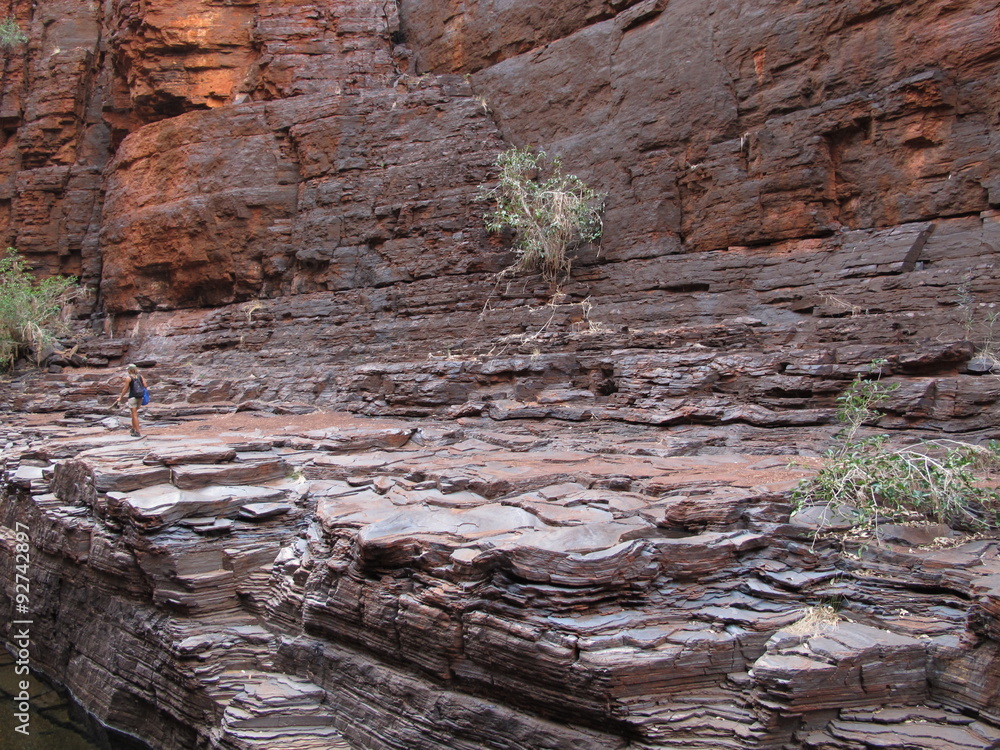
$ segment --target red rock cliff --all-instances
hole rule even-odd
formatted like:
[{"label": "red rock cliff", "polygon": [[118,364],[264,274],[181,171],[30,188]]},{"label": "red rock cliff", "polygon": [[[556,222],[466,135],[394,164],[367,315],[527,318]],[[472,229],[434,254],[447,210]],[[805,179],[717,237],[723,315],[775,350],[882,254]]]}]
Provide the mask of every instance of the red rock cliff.
[{"label": "red rock cliff", "polygon": [[[130,337],[131,356],[174,360],[212,354],[203,364],[217,374],[268,367],[270,391],[237,389],[227,396],[333,400],[376,411],[431,410],[479,403],[483,376],[465,373],[479,385],[462,386],[453,372],[433,394],[413,392],[413,382],[439,374],[361,373],[354,364],[491,351],[508,336],[545,330],[545,350],[637,351],[636,367],[611,354],[564,367],[625,418],[675,397],[712,391],[719,407],[672,403],[658,421],[694,413],[698,419],[782,423],[758,411],[826,405],[837,384],[877,356],[905,375],[952,379],[987,337],[985,304],[996,297],[1000,33],[997,2],[711,3],[657,0],[548,4],[352,0],[340,2],[59,2],[14,3],[14,14],[32,40],[6,54],[2,106],[5,135],[0,223],[8,240],[45,271],[77,272],[93,291],[96,311],[115,315],[106,331]],[[498,290],[492,275],[509,260],[503,238],[484,234],[476,188],[490,180],[492,158],[509,143],[544,147],[607,195],[602,246],[580,252],[558,307],[541,308],[552,290],[532,280]],[[694,374],[689,390],[658,387],[649,353],[715,334],[660,335],[665,326],[728,326],[730,341],[765,355],[755,364],[713,360],[710,380]],[[910,421],[954,419],[952,391],[975,403],[964,430],[984,427],[996,405],[997,390],[968,380],[920,380],[896,410]],[[337,387],[297,388],[280,379],[288,359],[334,379]],[[302,340],[316,343],[303,363]]]},{"label": "red rock cliff", "polygon": [[[91,337],[75,355],[93,365],[154,359],[150,435],[137,442],[99,427],[114,394],[106,371],[62,369],[16,379],[0,390],[3,410],[61,413],[64,418],[2,425],[0,604],[12,609],[19,524],[31,529],[35,664],[64,680],[99,717],[170,748],[402,748],[847,750],[863,747],[987,748],[1000,744],[1000,546],[994,539],[952,538],[948,528],[885,527],[878,542],[815,539],[823,508],[791,515],[789,470],[781,454],[817,455],[834,431],[834,397],[875,358],[895,385],[880,427],[998,438],[1000,379],[987,377],[997,286],[1000,3],[955,1],[517,1],[15,0],[10,6],[31,42],[6,54],[0,104],[4,131],[0,227],[43,272],[77,272],[92,291]],[[477,192],[507,144],[539,145],[607,194],[603,244],[581,251],[558,294],[535,277],[496,284],[510,248],[483,231]],[[833,629],[794,627],[805,606],[842,601],[851,619]],[[170,436],[180,418],[239,411],[240,432],[210,423]],[[425,420],[348,420],[331,409]],[[327,408],[294,426],[284,414]]]}]

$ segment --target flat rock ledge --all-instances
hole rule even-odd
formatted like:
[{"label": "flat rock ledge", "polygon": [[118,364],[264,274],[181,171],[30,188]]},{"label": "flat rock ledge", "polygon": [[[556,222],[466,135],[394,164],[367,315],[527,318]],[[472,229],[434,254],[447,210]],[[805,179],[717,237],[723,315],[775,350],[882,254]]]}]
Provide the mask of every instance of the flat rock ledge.
[{"label": "flat rock ledge", "polygon": [[15,523],[30,528],[33,619],[40,623],[32,657],[36,666],[66,684],[94,715],[161,748],[606,750],[799,748],[817,750],[1000,748],[1000,539],[961,536],[945,528],[892,527],[863,548],[813,533],[823,508],[792,514],[788,492],[810,470],[778,458],[735,454],[665,455],[662,432],[631,429],[627,437],[606,425],[548,430],[544,421],[514,424],[471,418],[445,423],[345,418],[325,429],[235,431],[205,438],[179,428],[136,441],[101,428],[7,426],[3,454],[0,608],[14,606]]}]

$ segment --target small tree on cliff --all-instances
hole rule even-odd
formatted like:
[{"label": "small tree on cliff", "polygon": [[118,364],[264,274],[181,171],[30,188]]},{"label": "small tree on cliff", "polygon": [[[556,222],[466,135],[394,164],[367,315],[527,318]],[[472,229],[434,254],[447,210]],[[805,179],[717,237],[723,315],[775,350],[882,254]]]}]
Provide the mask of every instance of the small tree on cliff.
[{"label": "small tree on cliff", "polygon": [[28,41],[28,37],[21,29],[13,17],[8,16],[0,20],[0,47],[7,48],[11,48],[17,45]]},{"label": "small tree on cliff", "polygon": [[79,292],[73,277],[54,277],[38,281],[24,267],[23,261],[15,249],[8,248],[0,260],[0,371],[9,370],[19,358],[31,352],[35,354],[37,364],[43,349],[54,341],[56,335],[65,328],[61,320],[61,313]]},{"label": "small tree on cliff", "polygon": [[[500,154],[495,162],[500,174],[496,187],[481,192],[480,200],[495,200],[497,206],[485,216],[487,230],[497,232],[509,228],[515,232],[516,261],[501,273],[505,275],[520,273],[540,272],[545,279],[555,282],[569,274],[571,262],[567,252],[580,245],[597,240],[602,234],[601,195],[586,185],[578,176],[562,174],[559,157],[548,158],[544,152],[535,153],[529,148],[512,148]],[[542,180],[543,171],[551,175]]]}]

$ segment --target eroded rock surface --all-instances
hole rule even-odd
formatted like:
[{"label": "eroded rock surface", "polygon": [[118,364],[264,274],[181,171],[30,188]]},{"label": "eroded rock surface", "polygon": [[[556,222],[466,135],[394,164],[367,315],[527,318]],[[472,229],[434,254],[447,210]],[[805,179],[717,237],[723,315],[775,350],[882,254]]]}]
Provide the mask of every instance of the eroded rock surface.
[{"label": "eroded rock surface", "polygon": [[[14,0],[9,11],[31,39],[6,52],[0,94],[0,230],[42,273],[78,273],[87,290],[75,336],[44,358],[48,371],[0,383],[5,439],[0,571],[11,582],[11,522],[31,528],[38,619],[52,625],[32,656],[102,719],[170,748],[657,748],[988,748],[998,746],[998,542],[897,527],[856,551],[811,538],[823,510],[791,516],[787,456],[813,457],[830,444],[837,396],[875,361],[894,390],[878,426],[901,434],[997,438],[1000,389],[991,360],[999,243],[997,2],[824,3],[591,0],[581,3],[341,0],[327,2]],[[496,281],[511,258],[510,237],[483,232],[481,191],[502,148],[529,144],[548,150],[606,195],[602,244],[576,250],[571,275],[556,290],[536,278]],[[121,387],[104,368],[136,360],[153,386],[149,440],[124,440],[106,406]],[[185,427],[236,412],[252,422],[211,438]],[[840,601],[840,620],[802,625],[804,611]],[[357,415],[285,430],[298,417],[321,410]]]},{"label": "eroded rock surface", "polygon": [[[969,538],[929,527],[930,547],[898,542],[899,530],[858,548],[813,535],[814,516],[792,513],[787,493],[811,469],[779,459],[721,451],[713,455],[669,456],[658,430],[633,431],[628,439],[605,424],[546,433],[544,421],[518,428],[474,417],[450,423],[377,421],[316,414],[301,428],[259,416],[240,429],[196,438],[195,422],[148,427],[141,441],[99,428],[30,427],[7,433],[2,543],[11,552],[15,520],[31,528],[35,618],[59,624],[33,651],[39,667],[61,676],[99,717],[167,747],[284,748],[345,747],[690,748],[845,748],[875,741],[886,747],[994,747],[1000,740],[997,712],[999,539]],[[285,476],[234,471],[279,462]],[[204,472],[202,489],[180,487],[195,468]],[[107,479],[131,475],[128,488]]]},{"label": "eroded rock surface", "polygon": [[[226,4],[189,0],[158,4],[22,0],[12,10],[32,41],[9,52],[0,104],[6,124],[0,220],[9,240],[42,270],[80,273],[98,313],[92,331],[110,335],[81,350],[91,365],[130,359],[192,360],[219,379],[252,361],[270,379],[292,375],[301,358],[287,356],[306,335],[319,368],[348,378],[352,367],[336,368],[349,353],[423,362],[430,353],[463,356],[502,349],[512,335],[541,333],[525,349],[560,350],[548,337],[753,320],[768,347],[783,347],[775,375],[792,359],[843,361],[842,346],[890,346],[919,377],[950,374],[926,345],[986,338],[987,304],[996,297],[997,115],[996,2],[955,5],[944,0],[866,5],[670,2],[505,3],[340,1]],[[547,148],[607,196],[602,245],[580,249],[555,311],[550,288],[536,280],[497,287],[493,274],[510,262],[508,239],[483,233],[478,187],[491,184],[493,157],[510,143]],[[809,398],[801,384],[784,378],[767,388],[769,398]],[[607,355],[634,342],[613,336],[597,345]],[[332,389],[310,377],[313,398]]]}]

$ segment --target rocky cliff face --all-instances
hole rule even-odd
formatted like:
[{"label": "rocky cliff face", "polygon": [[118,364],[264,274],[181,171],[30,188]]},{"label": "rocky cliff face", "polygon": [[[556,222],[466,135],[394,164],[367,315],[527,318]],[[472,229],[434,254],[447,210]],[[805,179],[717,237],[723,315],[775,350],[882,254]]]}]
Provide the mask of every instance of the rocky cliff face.
[{"label": "rocky cliff face", "polygon": [[[91,365],[130,358],[192,363],[220,383],[219,400],[290,399],[390,414],[478,409],[499,380],[522,382],[514,401],[531,405],[542,388],[517,363],[491,366],[510,375],[480,376],[480,355],[571,353],[543,370],[545,381],[587,387],[612,419],[633,419],[652,404],[669,414],[753,424],[819,423],[843,381],[874,358],[888,358],[895,374],[911,377],[893,409],[904,425],[973,432],[989,425],[996,408],[995,387],[958,375],[992,337],[989,303],[996,297],[998,72],[995,5],[936,2],[857,4],[568,3],[540,10],[533,4],[405,2],[285,3],[41,3],[14,7],[32,42],[7,54],[4,99],[6,193],[0,211],[7,238],[43,270],[78,273],[92,292],[95,331],[112,336],[82,347]],[[497,287],[493,275],[510,260],[504,237],[485,235],[476,190],[491,179],[491,161],[506,143],[532,144],[562,156],[566,165],[608,195],[601,246],[582,249],[558,295],[534,278]],[[702,336],[721,357],[682,354]],[[712,333],[680,331],[691,325],[727,326],[723,344]],[[665,389],[653,371],[664,366],[684,374]],[[754,363],[729,358],[734,347]]]},{"label": "rocky cliff face", "polygon": [[143,442],[72,424],[6,430],[0,571],[12,581],[18,529],[30,542],[32,664],[65,681],[100,718],[165,748],[450,750],[467,748],[664,750],[686,748],[853,750],[860,746],[986,750],[999,746],[1000,559],[997,540],[964,536],[942,526],[881,526],[878,539],[815,538],[822,508],[790,514],[787,490],[808,467],[789,468],[785,460],[721,453],[675,456],[681,436],[594,425],[571,432],[541,421],[519,426],[472,418],[442,423],[310,416],[191,422]]},{"label": "rocky cliff face", "polygon": [[[895,390],[880,426],[905,433],[999,437],[1000,381],[990,375],[1000,242],[1000,3],[602,0],[583,2],[212,0],[14,0],[9,7],[31,41],[6,53],[0,91],[0,232],[44,273],[77,273],[89,291],[74,350],[0,388],[7,411],[58,414],[68,428],[94,421],[113,392],[103,367],[136,360],[151,368],[159,427],[211,413],[288,414],[320,409],[419,421],[392,425],[424,442],[383,445],[384,433],[345,447],[329,436],[250,431],[179,457],[108,440],[9,424],[4,518],[36,529],[40,576],[62,592],[39,605],[55,636],[40,646],[39,664],[69,684],[101,718],[145,734],[164,747],[269,747],[285,715],[303,732],[291,747],[695,747],[852,749],[865,742],[976,748],[996,743],[996,545],[981,539],[947,552],[906,541],[859,556],[808,544],[808,521],[789,524],[788,485],[693,477],[672,462],[624,462],[621,455],[704,461],[819,452],[833,432],[835,396],[876,358]],[[580,250],[558,291],[535,277],[496,282],[511,257],[508,237],[485,234],[478,188],[491,183],[494,157],[510,144],[542,147],[606,195],[602,243]],[[808,605],[847,597],[852,623],[835,637],[786,630]],[[287,506],[279,523],[240,510],[269,503]],[[81,621],[82,591],[111,604]],[[307,489],[275,477],[295,468],[311,483]],[[107,629],[127,644],[113,652],[98,635]],[[908,735],[916,718],[934,725],[919,737]]]}]

